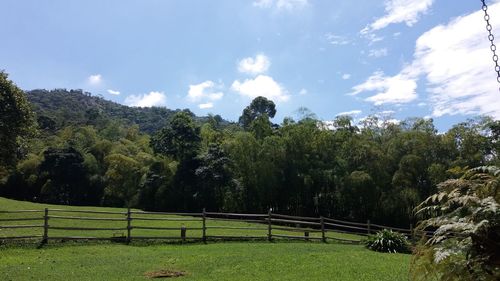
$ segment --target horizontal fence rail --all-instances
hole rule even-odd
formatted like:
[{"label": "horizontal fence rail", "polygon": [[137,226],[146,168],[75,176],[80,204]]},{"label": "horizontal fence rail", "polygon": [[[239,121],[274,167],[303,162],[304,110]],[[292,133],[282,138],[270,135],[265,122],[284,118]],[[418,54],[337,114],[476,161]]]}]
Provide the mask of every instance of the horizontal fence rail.
[{"label": "horizontal fence rail", "polygon": [[[275,214],[270,211],[266,214],[222,213],[201,211],[201,213],[189,212],[161,212],[139,211],[129,209],[125,211],[106,211],[67,209],[56,209],[46,208],[42,210],[0,210],[0,241],[5,240],[40,239],[43,245],[49,240],[104,240],[117,241],[129,243],[133,240],[149,240],[202,241],[206,243],[208,239],[217,240],[223,239],[232,240],[254,240],[295,239],[310,241],[333,241],[349,243],[361,243],[362,237],[372,234],[381,229],[388,229],[402,233],[414,239],[418,236],[432,236],[432,231],[415,231],[411,225],[409,229],[373,224],[369,220],[365,223],[347,221],[324,217],[310,217]],[[29,232],[20,234],[16,229],[40,229],[41,233]],[[82,232],[97,233],[93,236],[81,236]],[[65,221],[75,221],[74,225],[60,225]],[[4,235],[1,231],[10,231],[11,235]],[[106,233],[101,237],[98,233]],[[42,221],[37,223],[31,221]]]}]

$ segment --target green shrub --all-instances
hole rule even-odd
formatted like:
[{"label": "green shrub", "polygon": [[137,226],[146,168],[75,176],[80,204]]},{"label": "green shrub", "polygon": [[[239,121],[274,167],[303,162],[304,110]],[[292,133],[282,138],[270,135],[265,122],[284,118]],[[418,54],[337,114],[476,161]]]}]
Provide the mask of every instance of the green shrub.
[{"label": "green shrub", "polygon": [[432,237],[427,240],[422,240],[415,250],[410,273],[411,280],[470,281],[496,281],[500,279],[500,167],[486,166],[468,170],[460,179],[451,179],[438,184],[438,193],[430,196],[416,208],[416,214],[422,219],[417,226],[416,231],[435,229]]},{"label": "green shrub", "polygon": [[366,247],[371,250],[380,252],[399,253],[411,253],[410,244],[407,238],[403,234],[390,230],[384,229],[379,231],[374,235],[369,236],[365,241]]}]

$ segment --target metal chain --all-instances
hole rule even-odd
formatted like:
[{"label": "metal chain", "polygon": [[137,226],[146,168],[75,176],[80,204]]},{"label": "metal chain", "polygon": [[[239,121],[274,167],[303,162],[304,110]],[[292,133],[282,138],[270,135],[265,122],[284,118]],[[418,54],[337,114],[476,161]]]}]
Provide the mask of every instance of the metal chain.
[{"label": "metal chain", "polygon": [[487,10],[488,10],[488,6],[486,5],[485,0],[481,0],[482,4],[482,9],[484,12],[484,19],[486,23],[486,29],[489,33],[488,38],[490,42],[490,49],[493,53],[493,57],[492,58],[495,64],[495,71],[497,74],[497,82],[500,83],[500,66],[498,60],[498,56],[496,53],[496,46],[494,43],[494,36],[492,33],[492,27],[490,23],[490,17]]}]

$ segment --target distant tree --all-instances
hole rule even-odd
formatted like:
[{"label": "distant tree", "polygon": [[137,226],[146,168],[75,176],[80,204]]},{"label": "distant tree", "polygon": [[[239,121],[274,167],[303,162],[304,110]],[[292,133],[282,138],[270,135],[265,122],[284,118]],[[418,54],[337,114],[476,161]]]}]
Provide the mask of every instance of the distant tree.
[{"label": "distant tree", "polygon": [[138,197],[138,207],[148,210],[164,210],[169,207],[166,203],[168,199],[171,188],[171,183],[173,174],[169,166],[168,167],[169,162],[162,159],[151,164],[140,187]]},{"label": "distant tree", "polygon": [[37,119],[38,126],[40,130],[46,131],[50,133],[54,133],[56,130],[56,122],[50,117],[42,115],[39,115]]},{"label": "distant tree", "polygon": [[238,206],[239,211],[254,211],[258,210],[261,201],[258,192],[258,185],[259,175],[257,171],[259,164],[258,154],[260,149],[260,145],[252,134],[248,132],[237,132],[226,144],[227,150],[229,157],[233,162],[236,172],[235,177],[241,185],[237,198],[241,199],[241,201],[237,203],[232,202],[232,205]]},{"label": "distant tree", "polygon": [[500,166],[500,120],[490,120],[487,124],[487,128],[488,128],[490,132],[489,139],[490,142],[492,147],[492,155],[490,155],[493,161],[492,161],[494,165]]},{"label": "distant tree", "polygon": [[344,188],[342,191],[349,209],[351,210],[351,217],[360,220],[364,220],[372,218],[374,209],[379,199],[379,193],[375,184],[371,176],[367,173],[363,171],[355,171],[345,178],[346,183]]},{"label": "distant tree", "polygon": [[174,114],[168,125],[155,134],[151,139],[151,145],[155,153],[157,153],[173,157],[177,160],[180,161],[196,156],[201,143],[200,132],[200,128],[196,125],[188,112],[182,111]]},{"label": "distant tree", "polygon": [[140,182],[144,172],[139,162],[132,158],[121,154],[112,154],[104,158],[109,167],[105,174],[106,186],[104,193],[104,204],[108,205],[117,204],[124,206],[130,207],[134,204],[133,200],[138,193]]},{"label": "distant tree", "polygon": [[454,143],[458,156],[454,163],[456,166],[469,167],[475,167],[487,164],[488,161],[487,156],[491,155],[491,146],[489,143],[488,137],[480,133],[485,129],[487,120],[480,118],[475,119],[471,119],[453,126],[450,130],[446,133],[447,137],[451,137]]},{"label": "distant tree", "polygon": [[316,115],[310,109],[306,107],[299,107],[296,111],[297,116],[297,120],[316,120],[318,119]]},{"label": "distant tree", "polygon": [[41,176],[45,182],[42,187],[41,192],[42,201],[59,204],[64,204],[81,205],[87,203],[88,196],[87,191],[88,182],[87,182],[83,156],[75,149],[71,147],[62,149],[54,148],[49,148],[44,153],[44,159],[40,165],[40,172]]},{"label": "distant tree", "polygon": [[254,135],[257,139],[262,140],[266,137],[272,135],[272,124],[269,120],[267,114],[264,114],[259,116],[252,122],[250,126],[250,130]]},{"label": "distant tree", "polygon": [[2,166],[7,167],[13,167],[19,158],[24,154],[23,147],[25,144],[25,139],[32,135],[35,131],[34,113],[33,114],[29,103],[22,90],[17,87],[13,82],[8,79],[8,74],[0,70],[0,171]]},{"label": "distant tree", "polygon": [[218,211],[222,208],[224,201],[225,189],[230,185],[232,177],[231,173],[229,169],[230,161],[223,149],[217,145],[211,145],[206,153],[199,156],[200,166],[196,169],[195,173],[200,180],[201,189],[199,191],[200,195],[198,196],[202,206],[210,210]]},{"label": "distant tree", "polygon": [[172,180],[172,186],[165,195],[169,198],[164,199],[167,209],[172,210],[199,210],[202,206],[197,205],[199,195],[199,186],[195,172],[198,167],[200,162],[197,158],[201,145],[200,127],[194,121],[189,111],[184,110],[176,112],[167,125],[154,135],[151,139],[150,144],[155,153],[174,158],[178,163],[175,174]]},{"label": "distant tree", "polygon": [[276,114],[276,110],[274,102],[264,97],[260,96],[254,99],[249,106],[244,109],[242,114],[239,119],[239,123],[246,129],[248,129],[253,121],[258,117],[266,114],[269,118],[273,118]]}]

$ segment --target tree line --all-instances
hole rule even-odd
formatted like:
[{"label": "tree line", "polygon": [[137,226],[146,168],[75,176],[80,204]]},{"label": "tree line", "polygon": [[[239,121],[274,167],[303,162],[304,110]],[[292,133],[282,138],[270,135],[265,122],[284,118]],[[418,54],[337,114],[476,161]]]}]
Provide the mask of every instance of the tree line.
[{"label": "tree line", "polygon": [[238,123],[229,123],[216,116],[197,118],[188,111],[178,110],[169,116],[163,127],[150,134],[140,130],[139,125],[132,125],[117,118],[96,118],[95,114],[82,115],[78,122],[59,123],[57,127],[44,125],[44,121],[55,118],[49,111],[34,113],[23,92],[12,83],[4,72],[0,72],[0,196],[31,201],[74,205],[127,206],[159,211],[199,211],[203,208],[212,211],[251,212],[265,213],[269,209],[279,213],[309,216],[320,215],[358,221],[370,220],[385,224],[406,226],[413,221],[413,209],[428,196],[435,193],[437,184],[448,179],[459,178],[471,167],[500,164],[500,122],[487,117],[480,117],[457,124],[444,133],[437,132],[432,119],[412,118],[396,123],[375,114],[356,124],[350,116],[338,116],[330,123],[323,122],[307,111],[299,118],[285,118],[279,125],[270,122],[276,113],[275,103],[263,97],[256,98],[243,111]]}]

